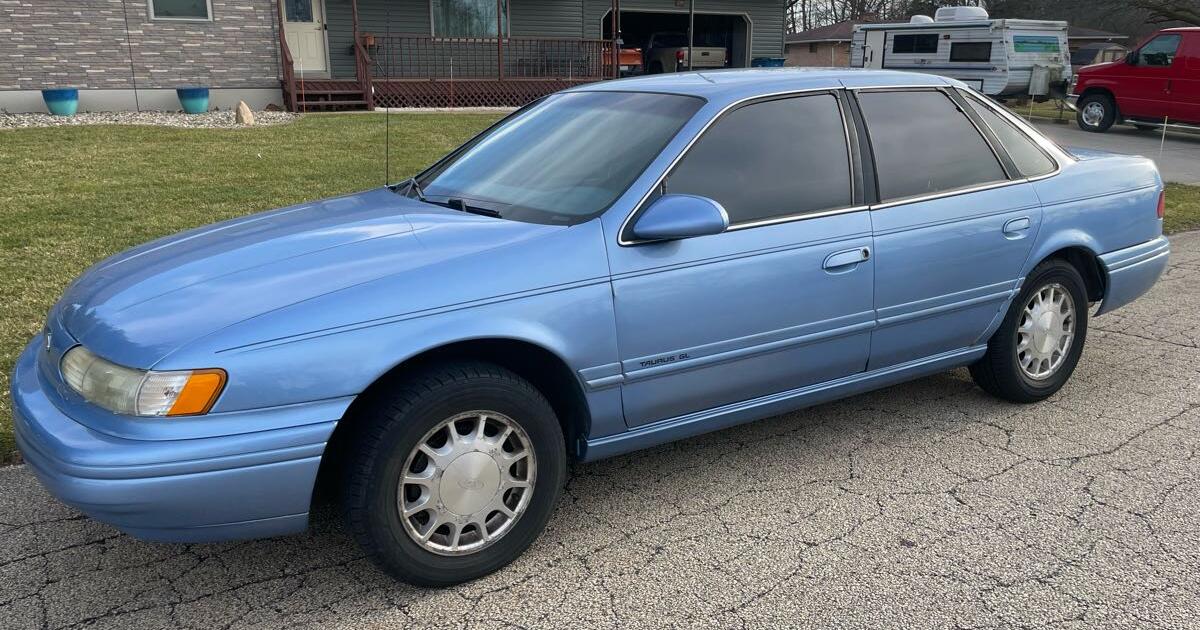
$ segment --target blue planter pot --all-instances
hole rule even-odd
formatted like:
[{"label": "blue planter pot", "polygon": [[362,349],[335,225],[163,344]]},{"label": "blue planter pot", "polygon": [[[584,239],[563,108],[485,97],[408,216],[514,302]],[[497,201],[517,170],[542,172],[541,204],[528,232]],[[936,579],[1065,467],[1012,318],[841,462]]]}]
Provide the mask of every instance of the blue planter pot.
[{"label": "blue planter pot", "polygon": [[189,114],[199,114],[207,112],[209,107],[209,88],[205,87],[184,87],[176,90],[180,102],[184,111]]},{"label": "blue planter pot", "polygon": [[57,116],[72,116],[76,114],[78,107],[79,100],[78,89],[70,88],[62,89],[46,89],[42,90],[43,99],[50,113]]}]

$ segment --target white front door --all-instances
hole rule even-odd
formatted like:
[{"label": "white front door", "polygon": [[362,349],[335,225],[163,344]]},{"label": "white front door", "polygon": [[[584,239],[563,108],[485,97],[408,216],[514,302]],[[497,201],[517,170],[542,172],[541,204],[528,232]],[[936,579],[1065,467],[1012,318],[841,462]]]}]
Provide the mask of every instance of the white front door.
[{"label": "white front door", "polygon": [[322,0],[282,0],[284,7],[284,29],[286,40],[294,61],[294,69],[307,75],[327,73],[328,69],[327,63],[324,7]]},{"label": "white front door", "polygon": [[876,30],[869,30],[866,33],[863,61],[863,67],[880,69],[883,68],[883,64],[886,41],[886,31]]}]

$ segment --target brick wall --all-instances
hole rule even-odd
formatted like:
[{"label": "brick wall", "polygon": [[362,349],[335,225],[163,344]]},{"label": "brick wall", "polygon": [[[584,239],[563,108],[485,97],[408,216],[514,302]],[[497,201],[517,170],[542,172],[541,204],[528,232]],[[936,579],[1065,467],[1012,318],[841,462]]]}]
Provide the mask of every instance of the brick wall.
[{"label": "brick wall", "polygon": [[848,67],[850,62],[850,44],[845,42],[819,42],[814,44],[804,43],[789,43],[786,47],[786,66],[816,67]]},{"label": "brick wall", "polygon": [[[0,0],[0,90],[42,89],[48,87],[73,87],[93,89],[131,89],[130,47],[138,88],[172,88],[184,85],[203,85],[216,88],[277,88],[279,84],[279,57],[274,0],[211,0],[213,21],[193,22],[150,20],[147,0]],[[130,19],[127,37],[122,3]]]}]

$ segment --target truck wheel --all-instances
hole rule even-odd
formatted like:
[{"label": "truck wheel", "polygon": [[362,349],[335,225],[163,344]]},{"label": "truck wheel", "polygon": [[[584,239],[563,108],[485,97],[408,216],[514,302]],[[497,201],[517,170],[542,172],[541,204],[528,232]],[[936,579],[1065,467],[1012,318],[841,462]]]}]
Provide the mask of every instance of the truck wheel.
[{"label": "truck wheel", "polygon": [[1117,113],[1115,104],[1111,98],[1104,94],[1090,94],[1080,99],[1077,108],[1077,124],[1083,130],[1091,132],[1105,132],[1115,123]]},{"label": "truck wheel", "polygon": [[399,579],[419,586],[447,586],[476,579],[502,568],[522,554],[543,530],[557,501],[565,476],[566,453],[561,427],[550,404],[534,386],[510,371],[491,364],[470,362],[438,366],[415,375],[347,421],[365,423],[354,428],[343,472],[343,508],[350,531],[378,566]]},{"label": "truck wheel", "polygon": [[1088,302],[1083,279],[1075,267],[1062,259],[1051,259],[1040,264],[1030,273],[1022,291],[1012,303],[1000,327],[989,341],[986,354],[969,368],[973,379],[982,389],[995,396],[1012,402],[1029,403],[1040,401],[1054,394],[1066,383],[1078,362],[1085,341],[1088,321]]}]

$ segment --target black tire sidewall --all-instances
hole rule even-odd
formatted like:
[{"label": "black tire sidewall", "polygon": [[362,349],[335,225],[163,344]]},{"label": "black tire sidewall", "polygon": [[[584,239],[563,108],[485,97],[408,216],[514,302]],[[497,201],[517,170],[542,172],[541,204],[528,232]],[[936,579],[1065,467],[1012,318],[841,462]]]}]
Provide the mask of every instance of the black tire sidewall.
[{"label": "black tire sidewall", "polygon": [[[1069,379],[1078,363],[1086,340],[1089,306],[1084,282],[1078,271],[1066,261],[1055,260],[1038,266],[1031,274],[996,334],[1004,359],[1003,363],[1008,374],[1009,380],[1021,390],[1022,395],[1030,401],[1043,399],[1057,392]],[[1016,353],[1016,329],[1020,322],[1025,305],[1032,296],[1046,286],[1054,283],[1061,284],[1069,292],[1075,307],[1075,332],[1071,347],[1065,360],[1054,375],[1041,381],[1035,381],[1026,376],[1020,368]]]},{"label": "black tire sidewall", "polygon": [[[400,414],[387,418],[385,431],[373,460],[359,463],[368,480],[362,499],[365,503],[365,535],[372,539],[370,547],[379,557],[375,559],[386,570],[411,583],[428,586],[442,586],[464,582],[498,570],[520,556],[540,534],[555,506],[565,475],[565,451],[561,428],[548,403],[536,394],[494,379],[468,379],[437,387],[418,398]],[[397,509],[396,500],[400,474],[412,450],[433,426],[451,416],[474,410],[486,410],[502,413],[520,424],[532,442],[537,464],[535,487],[530,503],[509,532],[493,544],[475,553],[462,556],[444,556],[422,549],[406,532]]]},{"label": "black tire sidewall", "polygon": [[[1116,106],[1111,98],[1103,94],[1092,94],[1082,98],[1077,105],[1077,124],[1081,129],[1085,131],[1098,133],[1107,131],[1116,122]],[[1099,125],[1095,126],[1088,125],[1083,118],[1083,111],[1086,106],[1092,102],[1097,102],[1103,106],[1105,113]]]}]

